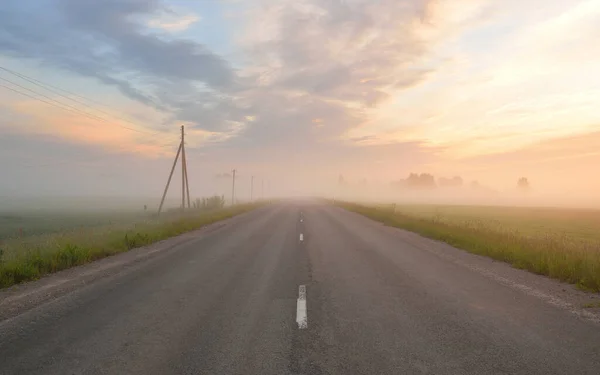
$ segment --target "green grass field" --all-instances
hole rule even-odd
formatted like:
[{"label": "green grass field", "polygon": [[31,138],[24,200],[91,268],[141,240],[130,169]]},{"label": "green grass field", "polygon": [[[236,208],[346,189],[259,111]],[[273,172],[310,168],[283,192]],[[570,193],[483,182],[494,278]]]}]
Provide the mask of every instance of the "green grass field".
[{"label": "green grass field", "polygon": [[394,209],[392,205],[374,205],[368,206],[350,203],[338,203],[343,207],[389,225],[403,228],[477,254],[488,256],[511,264],[516,267],[578,285],[582,289],[593,291],[600,291],[600,211],[575,209],[474,206],[398,205]]},{"label": "green grass field", "polygon": [[583,240],[600,241],[600,210],[566,209],[560,208],[484,206],[450,206],[428,205],[396,205],[397,212],[408,216],[422,218],[430,220],[434,219],[452,224],[469,225],[480,225],[494,229],[501,230],[516,231],[524,235],[538,237],[545,237],[549,234],[567,236],[574,239]]},{"label": "green grass field", "polygon": [[0,213],[0,241],[5,241],[11,239],[69,231],[94,227],[105,225],[120,224],[125,224],[144,220],[150,217],[142,212],[133,212],[129,211],[119,212],[93,212],[81,213],[65,211],[32,211],[28,212],[8,212]]},{"label": "green grass field", "polygon": [[[47,213],[34,219],[21,220],[11,226],[6,232],[13,235],[15,228],[23,228],[24,233],[42,233],[40,234],[19,236],[7,235],[0,243],[0,288],[26,281],[37,279],[43,275],[86,263],[135,248],[146,245],[196,229],[208,224],[246,212],[258,207],[261,203],[255,203],[205,211],[199,210],[192,210],[185,214],[174,212],[164,214],[159,218],[134,214],[78,214],[68,214],[71,221],[64,221],[65,215]],[[5,216],[4,220],[11,219]]]}]

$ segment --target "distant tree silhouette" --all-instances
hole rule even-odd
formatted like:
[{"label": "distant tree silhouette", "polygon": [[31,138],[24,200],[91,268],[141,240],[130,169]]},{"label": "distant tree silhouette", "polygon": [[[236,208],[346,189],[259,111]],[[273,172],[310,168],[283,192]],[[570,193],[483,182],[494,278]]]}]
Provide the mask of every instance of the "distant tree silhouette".
[{"label": "distant tree silhouette", "polygon": [[197,198],[194,203],[194,208],[204,210],[208,210],[220,208],[223,208],[225,204],[225,199],[224,195],[221,196],[215,195],[214,196],[201,198]]},{"label": "distant tree silhouette", "polygon": [[450,179],[444,177],[440,178],[438,182],[440,187],[455,187],[462,186],[464,182],[463,183],[463,179],[459,176],[456,176]]},{"label": "distant tree silhouette", "polygon": [[433,175],[425,173],[419,174],[414,173],[410,173],[410,174],[406,180],[406,186],[410,188],[432,188],[436,187],[435,179]]},{"label": "distant tree silhouette", "polygon": [[418,174],[414,173],[410,173],[410,174],[406,180],[406,185],[410,187],[419,187],[420,183],[420,179]]},{"label": "distant tree silhouette", "polygon": [[526,177],[522,177],[518,180],[517,185],[517,186],[520,190],[525,191],[529,190],[530,188],[530,184],[527,178]]},{"label": "distant tree silhouette", "polygon": [[425,173],[422,173],[419,177],[422,183],[423,187],[436,187],[435,177],[433,175]]}]

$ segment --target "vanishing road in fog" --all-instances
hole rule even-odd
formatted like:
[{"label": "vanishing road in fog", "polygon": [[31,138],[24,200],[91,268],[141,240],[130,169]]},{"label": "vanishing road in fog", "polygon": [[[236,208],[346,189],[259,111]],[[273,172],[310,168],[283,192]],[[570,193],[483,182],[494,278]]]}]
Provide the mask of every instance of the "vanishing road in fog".
[{"label": "vanishing road in fog", "polygon": [[512,268],[498,262],[466,253],[401,230],[389,228],[339,208],[313,202],[299,201],[268,206],[192,233],[54,275],[35,282],[0,292],[0,374],[545,374],[600,374],[600,327],[595,314],[569,302],[574,288]]}]

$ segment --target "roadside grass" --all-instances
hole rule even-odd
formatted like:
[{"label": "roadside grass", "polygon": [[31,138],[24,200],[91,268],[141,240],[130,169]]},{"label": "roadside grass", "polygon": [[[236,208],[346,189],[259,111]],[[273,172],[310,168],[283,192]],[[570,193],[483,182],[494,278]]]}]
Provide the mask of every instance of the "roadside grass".
[{"label": "roadside grass", "polygon": [[587,303],[586,303],[581,307],[586,308],[600,308],[600,302],[591,302]]},{"label": "roadside grass", "polygon": [[102,211],[98,209],[81,212],[68,211],[64,210],[34,210],[30,210],[6,212],[7,211],[0,211],[0,241],[5,241],[13,239],[71,231],[75,228],[89,228],[114,224],[119,224],[124,225],[139,221],[143,221],[149,217],[149,213],[139,210],[122,210]]},{"label": "roadside grass", "polygon": [[261,203],[256,203],[206,211],[193,210],[185,214],[166,214],[161,217],[133,223],[80,228],[75,230],[58,233],[27,237],[20,239],[9,239],[0,245],[0,288],[6,287],[23,282],[37,279],[44,275],[86,263],[119,253],[150,244],[200,228],[206,225],[238,215],[258,207]]},{"label": "roadside grass", "polygon": [[397,211],[408,216],[429,219],[435,218],[440,221],[452,223],[482,223],[489,227],[513,230],[528,236],[544,236],[549,233],[565,235],[570,238],[596,240],[600,241],[600,210],[569,208],[530,207],[490,206],[403,204],[396,206]]},{"label": "roadside grass", "polygon": [[[546,230],[520,230],[519,225],[513,226],[490,219],[475,219],[471,217],[466,220],[444,215],[437,212],[430,216],[415,215],[399,206],[394,209],[391,205],[368,206],[340,201],[339,206],[390,226],[402,228],[436,240],[441,241],[473,253],[486,256],[509,263],[515,267],[577,285],[581,289],[600,292],[600,237],[596,238],[586,235],[578,235],[571,232],[565,227],[563,232],[554,228]],[[545,224],[544,217],[536,218],[542,228]],[[489,207],[489,218],[493,217],[494,207]],[[546,218],[546,221],[551,222],[557,218]],[[522,215],[526,214],[527,209],[523,209]],[[519,207],[512,210],[521,210]],[[589,222],[595,222],[595,218]]]}]

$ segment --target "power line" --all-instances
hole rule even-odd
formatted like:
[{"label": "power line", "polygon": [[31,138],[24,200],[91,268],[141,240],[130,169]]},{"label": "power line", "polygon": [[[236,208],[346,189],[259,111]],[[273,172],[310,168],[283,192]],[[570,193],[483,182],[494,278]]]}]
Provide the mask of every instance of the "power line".
[{"label": "power line", "polygon": [[72,92],[67,90],[41,81],[10,69],[0,66],[0,70],[3,70],[11,74],[16,75],[22,78],[25,77],[42,85],[54,88],[54,89],[59,90],[70,95],[75,96],[80,98],[94,103],[105,107],[109,107],[105,104],[101,103],[94,100]]},{"label": "power line", "polygon": [[99,117],[81,110],[75,107],[65,104],[50,97],[44,94],[40,93],[7,79],[0,77],[0,80],[7,82],[13,85],[25,90],[33,93],[49,100],[59,105],[64,110],[81,114],[90,118],[102,121],[107,121],[104,119]]},{"label": "power line", "polygon": [[14,92],[20,94],[47,104],[53,106],[57,107],[64,110],[69,111],[68,109],[51,102],[41,99],[29,94],[20,91],[0,83],[0,87],[2,87],[9,90]]},{"label": "power line", "polygon": [[[59,92],[61,91],[69,95],[78,97],[82,99],[110,109],[108,105],[102,103],[54,85],[44,82],[32,77],[5,67],[0,65],[0,70],[4,71],[26,81],[71,101],[75,102],[88,108],[137,126],[137,124],[125,118],[97,108],[92,106],[84,102],[70,97]],[[106,119],[64,103],[31,89],[25,87],[4,78],[0,77],[0,79],[22,88],[37,95],[39,95],[58,104],[52,104],[47,101],[27,94],[3,85],[0,86],[8,89],[14,92],[67,111],[73,112],[74,111],[90,118],[115,125],[122,128],[141,133],[147,134],[153,137],[161,135],[163,132],[150,132],[116,124]]]},{"label": "power line", "polygon": [[[67,112],[76,113],[92,119],[115,125],[135,132],[148,134],[152,136],[157,136],[163,134],[160,132],[153,133],[128,127],[113,123],[106,119],[84,111],[78,108],[54,99],[44,94],[26,87],[7,79],[0,77],[1,80],[27,91],[25,92],[0,83],[0,87],[2,87],[13,92],[57,108]],[[80,101],[68,97],[48,88],[44,87],[44,83],[35,79],[13,71],[9,69],[0,66],[0,70],[6,71],[18,77],[63,97],[71,100],[90,108],[95,109]],[[173,142],[163,143],[157,143],[145,142],[146,146],[167,147],[173,146]],[[94,101],[92,100],[48,84],[50,86],[73,95],[81,97],[84,99]],[[124,119],[123,120],[137,125],[129,120]],[[32,164],[28,167],[34,167]],[[116,118],[120,117],[112,115]],[[108,112],[100,111],[104,113]]]},{"label": "power line", "polygon": [[[58,108],[62,109],[66,111],[73,112],[67,108],[65,108],[52,102],[41,99],[34,96],[7,86],[0,83],[0,87],[2,87],[9,90],[21,95],[26,96],[33,99]],[[164,147],[174,145],[171,143],[162,143],[158,144],[152,143],[147,143],[148,145],[155,146]]]},{"label": "power line", "polygon": [[12,81],[4,78],[0,77],[0,80],[2,80],[20,88],[28,91],[47,99],[57,104],[50,103],[37,97],[27,94],[4,85],[0,85],[1,86],[19,94],[24,95],[36,100],[49,104],[66,111],[77,113],[92,119],[107,123],[110,123],[116,126],[133,131],[141,133],[149,134],[155,136],[161,134],[161,132],[149,132],[125,126],[114,123],[104,118],[94,115],[72,106],[61,102],[54,99],[44,94],[28,88]]},{"label": "power line", "polygon": [[85,97],[53,85],[49,84],[15,71],[9,69],[4,67],[0,66],[0,70],[6,71],[6,72],[29,82],[44,89],[54,93],[66,99],[70,100],[88,107],[107,115],[135,125],[137,124],[127,119],[113,114],[97,108],[92,107],[89,104],[66,95],[60,93],[57,90],[64,92],[72,96],[75,96],[94,103],[105,107],[109,107],[108,106]]}]

